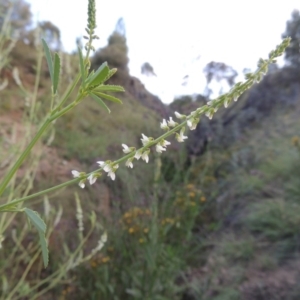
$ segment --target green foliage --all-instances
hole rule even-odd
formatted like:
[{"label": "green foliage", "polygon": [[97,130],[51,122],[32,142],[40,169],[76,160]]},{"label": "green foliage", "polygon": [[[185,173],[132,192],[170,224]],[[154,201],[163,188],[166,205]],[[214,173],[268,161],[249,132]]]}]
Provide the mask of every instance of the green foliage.
[{"label": "green foliage", "polygon": [[24,211],[28,218],[32,223],[37,230],[38,230],[40,243],[41,245],[43,260],[45,269],[47,267],[49,260],[49,256],[47,244],[45,237],[46,229],[46,225],[37,212],[29,209],[28,208],[24,208]]},{"label": "green foliage", "polygon": [[[140,201],[135,200],[127,210],[119,214],[116,206],[113,215],[113,219],[106,225],[110,239],[106,249],[101,254],[90,261],[90,267],[80,268],[77,274],[79,280],[76,284],[80,289],[73,295],[74,299],[85,297],[88,289],[90,297],[103,299],[181,299],[183,292],[186,288],[185,284],[177,285],[176,281],[181,277],[181,273],[187,260],[191,259],[195,250],[191,232],[196,218],[202,205],[205,201],[202,192],[195,189],[194,185],[189,184],[180,191],[175,199],[172,197],[161,202],[155,201],[147,206],[133,206]],[[156,184],[157,193],[160,194],[160,189],[164,188],[163,182]]]},{"label": "green foliage", "polygon": [[[30,239],[25,238],[28,231],[21,221],[17,228],[22,234],[9,245],[6,244],[0,268],[4,275],[2,299],[23,298],[37,299],[62,282],[68,287],[59,296],[102,299],[182,299],[189,290],[195,299],[241,299],[243,291],[239,287],[251,262],[257,260],[256,251],[263,251],[261,245],[256,243],[257,233],[265,239],[269,248],[274,245],[284,253],[297,252],[298,228],[297,180],[281,187],[286,195],[293,195],[291,203],[283,201],[284,197],[279,197],[281,205],[273,206],[275,197],[264,202],[264,207],[256,203],[249,207],[244,200],[242,214],[236,216],[234,208],[239,200],[248,197],[254,202],[261,198],[266,185],[279,174],[288,179],[293,163],[288,164],[282,173],[269,165],[260,168],[267,173],[266,178],[249,180],[249,172],[257,160],[248,158],[259,148],[238,144],[230,145],[230,149],[212,149],[199,158],[177,153],[180,148],[175,145],[172,154],[161,160],[157,153],[155,157],[155,167],[134,161],[138,168],[132,176],[125,167],[118,171],[118,178],[113,186],[105,178],[102,183],[109,191],[108,207],[113,206],[113,211],[106,216],[106,225],[109,237],[107,247],[99,254],[106,241],[102,226],[98,225],[96,234],[99,245],[85,255],[82,249],[96,225],[96,213],[91,214],[91,229],[87,232],[84,227],[84,216],[77,192],[75,197],[78,232],[70,229],[73,225],[71,218],[66,219],[70,227],[58,229],[62,236],[58,251],[53,253],[53,265],[42,275],[39,266],[32,268],[42,252],[44,264],[48,264],[48,251],[46,243],[60,220],[60,211],[55,211],[49,220],[49,203],[45,202],[45,218],[49,229],[35,211],[21,206],[23,202],[68,186],[91,178],[87,172],[78,172],[77,178],[38,192],[36,188],[41,182],[49,184],[49,177],[53,176],[55,183],[60,180],[46,170],[45,180],[38,178],[37,166],[44,149],[42,145],[39,154],[29,154],[54,121],[66,114],[65,120],[59,121],[55,143],[60,147],[66,158],[70,158],[75,154],[80,161],[91,164],[99,157],[110,156],[110,161],[93,173],[116,170],[117,166],[138,154],[153,153],[153,147],[160,145],[173,134],[180,143],[187,138],[185,129],[195,130],[203,114],[211,119],[222,105],[226,107],[262,78],[268,68],[290,43],[288,38],[264,59],[259,59],[257,71],[246,75],[246,80],[235,85],[230,92],[202,106],[188,98],[182,106],[194,106],[174,123],[169,120],[164,134],[158,133],[158,138],[143,136],[143,147],[139,148],[139,136],[143,132],[154,136],[158,130],[159,117],[141,105],[128,93],[121,99],[128,104],[121,110],[114,105],[122,101],[107,92],[125,92],[121,86],[105,83],[116,73],[115,66],[123,70],[124,79],[128,79],[128,50],[126,42],[124,25],[120,22],[118,28],[109,39],[109,45],[95,54],[93,61],[96,70],[90,70],[89,52],[94,49],[92,42],[96,38],[95,1],[90,0],[88,9],[87,43],[85,47],[87,53],[85,58],[79,48],[79,61],[76,69],[79,73],[60,96],[59,90],[64,90],[63,78],[59,76],[64,69],[60,62],[60,57],[56,52],[53,59],[47,43],[42,41],[49,69],[52,87],[51,110],[46,116],[38,114],[38,88],[42,71],[42,55],[39,48],[34,89],[31,94],[20,84],[22,90],[30,100],[30,106],[24,114],[29,125],[18,157],[18,153],[7,162],[10,168],[0,187],[1,200],[0,209],[7,212],[23,210],[38,231],[40,236],[41,250],[33,243],[23,246]],[[238,225],[250,236],[238,232],[231,238],[216,229],[225,224]],[[14,215],[2,213],[0,221],[0,242],[4,241],[3,233],[13,224]],[[116,114],[112,118],[99,109],[87,96],[94,98],[101,106],[110,111],[102,99],[111,101]],[[93,205],[102,193],[101,189],[93,193],[88,187],[85,191],[85,206]],[[192,267],[198,268],[193,274],[202,273],[195,288],[185,276]],[[123,139],[133,150],[120,158],[121,146]],[[55,133],[53,129],[51,135],[44,138],[50,145]],[[9,285],[7,278],[13,264],[13,270]],[[67,208],[66,197],[59,197]],[[36,277],[27,276],[31,268]],[[16,176],[18,170],[25,172],[20,177]],[[69,214],[74,205],[68,205]],[[21,169],[26,158],[28,163]],[[69,247],[68,238],[73,243]],[[72,269],[72,275],[66,275]],[[59,297],[56,289],[55,298]]]}]

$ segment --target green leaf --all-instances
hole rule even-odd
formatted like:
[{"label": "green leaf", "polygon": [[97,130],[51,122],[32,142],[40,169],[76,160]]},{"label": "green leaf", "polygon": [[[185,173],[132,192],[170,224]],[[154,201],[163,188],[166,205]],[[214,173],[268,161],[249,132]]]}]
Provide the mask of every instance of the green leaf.
[{"label": "green leaf", "polygon": [[103,101],[103,100],[96,95],[94,94],[90,94],[93,99],[100,105],[110,113],[111,112],[110,110]]},{"label": "green leaf", "polygon": [[42,38],[42,42],[45,53],[46,59],[48,66],[49,71],[52,83],[53,85],[53,63],[51,55],[50,50],[45,40],[43,39]]},{"label": "green leaf", "polygon": [[104,91],[117,92],[125,92],[125,90],[122,86],[116,85],[102,85],[98,86],[98,87],[94,89],[94,91],[98,91],[100,92]]},{"label": "green leaf", "polygon": [[110,69],[108,74],[104,80],[105,83],[109,78],[110,78],[117,72],[117,68],[112,68],[114,69]]},{"label": "green leaf", "polygon": [[46,225],[37,212],[27,208],[25,208],[24,211],[25,212],[27,216],[38,231],[39,235],[39,237],[42,253],[43,260],[45,268],[47,267],[49,259],[49,255],[48,251],[47,242],[45,236],[46,229]]},{"label": "green leaf", "polygon": [[46,268],[48,266],[49,260],[49,254],[48,247],[44,232],[40,231],[39,230],[39,235],[40,243],[42,251],[42,254],[44,266]]},{"label": "green leaf", "polygon": [[33,224],[37,229],[39,231],[46,232],[46,225],[37,212],[27,208],[25,208],[24,211],[29,219],[30,219]]},{"label": "green leaf", "polygon": [[95,94],[100,97],[113,102],[117,103],[122,104],[122,101],[119,99],[113,96],[102,93],[101,92],[97,92],[93,91],[94,93]]},{"label": "green leaf", "polygon": [[106,62],[104,62],[97,70],[94,74],[89,76],[86,83],[87,83],[89,87],[97,86],[104,82],[104,81],[107,76],[109,72],[109,69]]},{"label": "green leaf", "polygon": [[78,48],[79,58],[80,66],[80,70],[81,74],[82,82],[84,82],[86,78],[86,77],[85,73],[86,75],[85,69],[83,55],[81,50],[79,46]]},{"label": "green leaf", "polygon": [[53,82],[53,93],[56,94],[59,81],[60,69],[60,59],[58,54],[56,53],[55,52],[54,61],[54,65]]}]

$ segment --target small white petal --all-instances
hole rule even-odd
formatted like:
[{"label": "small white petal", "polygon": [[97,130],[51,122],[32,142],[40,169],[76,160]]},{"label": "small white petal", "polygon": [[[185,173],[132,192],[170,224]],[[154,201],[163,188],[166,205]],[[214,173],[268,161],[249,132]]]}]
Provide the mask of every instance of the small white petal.
[{"label": "small white petal", "polygon": [[165,147],[171,144],[169,141],[165,140],[163,140],[160,144],[164,147]]},{"label": "small white petal", "polygon": [[175,110],[175,115],[178,119],[182,119],[185,118],[185,115],[183,115],[179,113],[176,111]]},{"label": "small white petal", "polygon": [[106,164],[103,169],[105,172],[109,172],[113,169],[112,168],[111,166],[107,164],[107,166]]},{"label": "small white petal", "polygon": [[150,140],[151,139],[143,134],[142,135],[142,139],[141,140],[144,146],[145,146]]},{"label": "small white petal", "polygon": [[165,119],[164,118],[162,123],[160,123],[161,130],[162,129],[169,129],[169,128]]},{"label": "small white petal", "polygon": [[198,121],[197,123],[197,120],[193,119],[194,120],[189,120],[188,119],[187,124],[190,130],[192,130],[196,129]]},{"label": "small white petal", "polygon": [[80,172],[76,171],[77,170],[73,170],[71,171],[74,178],[80,177]]},{"label": "small white petal", "polygon": [[149,159],[148,153],[146,152],[145,151],[142,155],[142,159],[147,163],[148,163]]},{"label": "small white petal", "polygon": [[109,171],[111,172],[108,172],[108,176],[111,177],[112,180],[115,180],[115,173],[113,171]]},{"label": "small white petal", "polygon": [[168,122],[168,126],[173,127],[174,127],[178,124],[177,123],[173,121],[172,117],[170,117]]},{"label": "small white petal", "polygon": [[124,154],[125,153],[130,153],[131,151],[131,150],[126,144],[122,144]]},{"label": "small white petal", "polygon": [[101,168],[102,167],[106,164],[104,161],[103,161],[97,161],[97,162]]},{"label": "small white petal", "polygon": [[166,151],[166,149],[162,146],[158,144],[156,146],[156,150],[158,153],[162,153],[162,151]]},{"label": "small white petal", "polygon": [[142,152],[141,151],[137,151],[134,156],[134,159],[135,157],[138,161],[141,157],[142,155]]},{"label": "small white petal", "polygon": [[79,182],[79,186],[83,189],[85,186],[85,184],[83,180]]},{"label": "small white petal", "polygon": [[133,168],[133,164],[131,159],[128,159],[125,164],[127,167]]},{"label": "small white petal", "polygon": [[188,137],[183,135],[184,132],[180,131],[180,134],[176,133],[176,138],[178,142],[184,142],[184,139],[187,139]]},{"label": "small white petal", "polygon": [[89,178],[87,178],[90,184],[91,185],[95,183],[97,179],[97,175],[96,177],[92,172],[92,174],[87,177]]}]

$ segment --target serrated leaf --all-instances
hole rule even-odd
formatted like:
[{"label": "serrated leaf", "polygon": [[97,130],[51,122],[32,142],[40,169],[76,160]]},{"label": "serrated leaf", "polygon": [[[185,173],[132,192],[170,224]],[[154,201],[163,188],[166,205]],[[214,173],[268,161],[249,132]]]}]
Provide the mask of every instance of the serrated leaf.
[{"label": "serrated leaf", "polygon": [[109,72],[109,69],[106,62],[104,62],[97,70],[94,74],[89,76],[86,83],[91,87],[101,85],[99,84],[103,83]]},{"label": "serrated leaf", "polygon": [[49,71],[52,83],[53,86],[53,63],[52,58],[49,47],[48,46],[48,45],[44,39],[42,39],[42,42],[45,53],[46,59],[48,66]]},{"label": "serrated leaf", "polygon": [[60,73],[60,58],[58,54],[56,52],[54,58],[54,63],[53,80],[53,93],[56,94],[58,86]]},{"label": "serrated leaf", "polygon": [[110,69],[108,74],[104,80],[105,83],[108,79],[109,79],[117,72],[117,68],[112,68],[114,69]]},{"label": "serrated leaf", "polygon": [[32,223],[36,228],[38,231],[42,231],[44,234],[46,231],[46,225],[37,212],[27,208],[25,208],[24,211],[29,219],[30,219]]},{"label": "serrated leaf", "polygon": [[113,96],[109,95],[99,92],[92,91],[95,92],[93,93],[100,97],[113,102],[120,104],[122,104],[122,101],[119,99]]},{"label": "serrated leaf", "polygon": [[103,91],[118,92],[125,92],[125,90],[122,86],[116,85],[101,85],[99,86],[93,90],[95,91],[99,91],[99,92]]},{"label": "serrated leaf", "polygon": [[40,231],[37,232],[39,232],[40,246],[41,244],[42,256],[45,269],[48,265],[49,261],[49,254],[48,247],[44,232]]},{"label": "serrated leaf", "polygon": [[80,66],[80,70],[81,74],[82,82],[84,82],[86,78],[86,74],[84,65],[84,61],[82,52],[79,46],[78,48],[79,58]]},{"label": "serrated leaf", "polygon": [[103,100],[98,97],[98,96],[94,94],[90,94],[93,99],[101,106],[108,111],[108,113],[112,112],[110,110],[103,101]]}]

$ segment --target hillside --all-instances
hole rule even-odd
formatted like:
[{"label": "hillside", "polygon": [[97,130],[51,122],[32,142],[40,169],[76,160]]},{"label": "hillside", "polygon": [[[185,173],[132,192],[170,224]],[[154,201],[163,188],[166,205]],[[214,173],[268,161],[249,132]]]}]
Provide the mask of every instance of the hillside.
[{"label": "hillside", "polygon": [[[227,108],[218,111],[212,120],[203,116],[196,130],[186,132],[188,138],[185,143],[178,143],[171,137],[169,149],[161,155],[152,150],[149,162],[135,161],[133,169],[120,165],[114,182],[105,173],[94,185],[81,189],[76,184],[28,202],[28,206],[38,211],[45,219],[48,227],[47,236],[50,252],[50,266],[43,270],[36,232],[29,228],[21,214],[2,214],[0,222],[0,244],[4,246],[0,252],[0,267],[3,282],[0,299],[117,299],[240,300],[299,299],[300,209],[300,190],[299,186],[300,166],[300,73],[296,64],[271,70],[260,83],[255,85]],[[114,160],[123,156],[121,143],[136,147],[141,145],[141,133],[154,138],[162,134],[160,122],[177,112],[188,114],[209,100],[199,94],[194,102],[188,94],[167,106],[145,89],[140,80],[131,76],[128,69],[128,50],[125,36],[115,31],[109,38],[107,46],[96,51],[91,58],[91,69],[97,69],[104,61],[119,70],[108,83],[123,86],[126,91],[118,96],[124,104],[108,103],[112,113],[108,113],[91,98],[85,100],[57,121],[41,139],[2,196],[1,203],[39,191],[72,179],[72,170],[89,172],[97,168],[97,161]],[[34,135],[50,107],[50,77],[41,46],[19,39],[9,55],[9,61],[1,71],[1,80],[9,82],[0,92],[0,178],[3,176]],[[62,67],[59,93],[63,93],[79,69],[78,55],[60,52]],[[106,231],[108,238],[103,248],[97,252],[93,251]],[[77,244],[81,245],[78,264],[72,255],[77,251]]]}]

